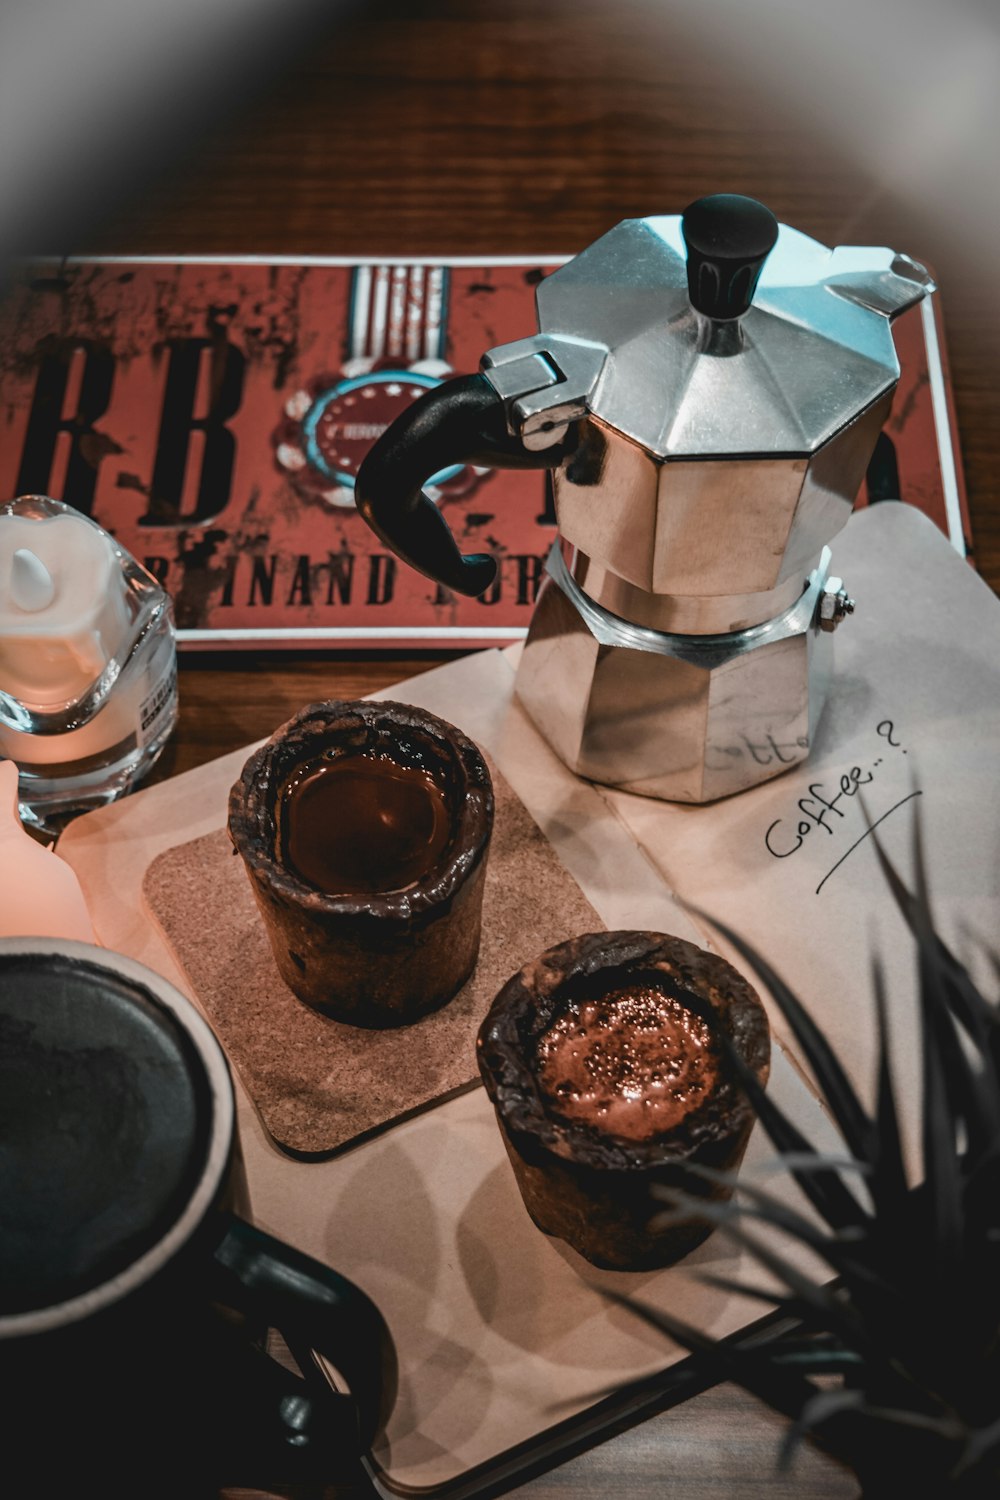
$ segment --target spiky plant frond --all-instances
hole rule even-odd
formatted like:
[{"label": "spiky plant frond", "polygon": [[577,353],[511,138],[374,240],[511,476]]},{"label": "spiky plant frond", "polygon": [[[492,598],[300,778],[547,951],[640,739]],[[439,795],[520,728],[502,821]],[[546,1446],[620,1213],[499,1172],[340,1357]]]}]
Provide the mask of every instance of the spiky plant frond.
[{"label": "spiky plant frond", "polygon": [[[1000,1014],[934,929],[919,838],[915,856],[915,889],[910,891],[880,849],[883,872],[916,943],[922,1059],[921,1160],[915,1187],[907,1178],[899,1106],[894,1090],[884,977],[876,962],[872,993],[878,1022],[878,1062],[872,1106],[863,1103],[817,1022],[769,964],[746,940],[717,921],[713,923],[771,991],[821,1089],[850,1157],[845,1163],[816,1151],[731,1053],[766,1132],[815,1213],[815,1219],[798,1212],[763,1187],[736,1176],[726,1178],[734,1193],[727,1204],[673,1195],[666,1218],[706,1217],[742,1245],[783,1290],[749,1287],[715,1276],[712,1284],[750,1296],[797,1320],[796,1332],[741,1349],[717,1343],[664,1313],[622,1300],[674,1340],[706,1361],[719,1378],[736,1381],[790,1418],[784,1457],[806,1432],[852,1467],[868,1500],[914,1495],[969,1500],[1000,1496]],[[781,1235],[808,1247],[830,1269],[828,1279],[807,1276],[781,1248]],[[759,1226],[780,1232],[760,1237]]]}]

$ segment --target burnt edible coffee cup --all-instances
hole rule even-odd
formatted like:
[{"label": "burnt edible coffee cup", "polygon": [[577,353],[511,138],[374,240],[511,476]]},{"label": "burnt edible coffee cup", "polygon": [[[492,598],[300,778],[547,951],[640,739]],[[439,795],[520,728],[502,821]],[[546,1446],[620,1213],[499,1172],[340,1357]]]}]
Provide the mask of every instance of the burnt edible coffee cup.
[{"label": "burnt edible coffee cup", "polygon": [[470,977],[479,953],[484,885],[494,811],[491,775],[477,747],[456,727],[427,711],[395,701],[327,701],[304,708],[250,756],[230,794],[228,827],[235,849],[242,856],[279,972],[290,990],[301,1000],[340,1022],[371,1028],[405,1025],[446,1004]]},{"label": "burnt edible coffee cup", "polygon": [[770,1066],[770,1032],[763,1004],[745,978],[720,956],[666,933],[624,930],[583,934],[539,954],[508,980],[494,1000],[476,1038],[479,1067],[524,1204],[535,1225],[601,1268],[645,1270],[674,1264],[711,1233],[711,1222],[696,1215],[663,1224],[664,1194],[679,1190],[689,1198],[726,1198],[732,1189],[699,1169],[734,1175],[742,1161],[756,1114],[730,1058],[733,1053],[763,1088]]},{"label": "burnt edible coffee cup", "polygon": [[[32,1493],[52,1493],[66,1481],[89,1478],[103,1494],[214,1494],[221,1484],[328,1478],[354,1464],[380,1431],[394,1400],[396,1363],[391,1337],[378,1309],[360,1289],[328,1267],[255,1227],[240,1213],[246,1207],[230,1069],[213,1033],[192,1004],[170,984],[136,961],[83,943],[27,938],[0,940],[0,1425],[7,1468],[23,1465]],[[280,1332],[300,1371],[272,1359],[266,1349],[268,1330]],[[315,1361],[317,1353],[333,1364],[343,1385],[334,1392]]]}]

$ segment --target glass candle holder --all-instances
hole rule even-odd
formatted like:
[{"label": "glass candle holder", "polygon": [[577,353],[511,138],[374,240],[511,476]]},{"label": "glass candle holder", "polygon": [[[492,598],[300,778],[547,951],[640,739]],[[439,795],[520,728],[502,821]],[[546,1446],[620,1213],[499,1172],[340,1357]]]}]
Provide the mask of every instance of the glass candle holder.
[{"label": "glass candle holder", "polygon": [[0,505],[0,755],[18,764],[20,813],[24,823],[52,835],[69,815],[113,801],[131,788],[153,766],[177,720],[176,652],[171,599],[150,573],[94,521],[60,501],[42,496],[28,496]]}]

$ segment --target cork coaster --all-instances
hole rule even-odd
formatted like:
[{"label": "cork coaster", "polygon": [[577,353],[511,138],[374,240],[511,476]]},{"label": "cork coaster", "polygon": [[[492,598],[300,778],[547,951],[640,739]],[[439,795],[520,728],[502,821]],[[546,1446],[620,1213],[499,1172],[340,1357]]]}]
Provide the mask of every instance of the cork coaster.
[{"label": "cork coaster", "polygon": [[218,1037],[275,1143],[292,1156],[324,1158],[478,1081],[474,1037],[498,989],[527,961],[551,945],[605,926],[512,789],[491,766],[497,809],[484,890],[482,941],[476,971],[457,996],[442,1009],[409,1026],[381,1031],[359,1029],[324,1017],[299,1001],[279,977],[244,867],[224,829],[162,852],[149,866],[142,885],[146,904],[162,929]]}]

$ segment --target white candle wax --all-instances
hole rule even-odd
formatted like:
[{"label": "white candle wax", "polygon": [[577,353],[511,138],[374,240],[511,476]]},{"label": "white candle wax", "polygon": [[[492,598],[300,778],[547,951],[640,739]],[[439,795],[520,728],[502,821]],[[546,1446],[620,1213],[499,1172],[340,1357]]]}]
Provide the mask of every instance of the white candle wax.
[{"label": "white candle wax", "polygon": [[[68,513],[39,519],[18,515],[0,516],[0,689],[30,710],[53,714],[82,700],[126,644],[131,628],[125,588],[111,537],[82,516]],[[3,746],[13,757],[37,764],[62,763],[90,756],[121,740],[134,725],[135,707],[109,697],[108,705],[78,728],[55,736],[35,736],[29,746],[13,744]]]},{"label": "white candle wax", "polygon": [[0,506],[0,755],[15,760],[21,773],[21,812],[43,827],[47,816],[98,805],[124,793],[154,761],[176,719],[176,662],[170,600],[156,580],[97,523],[59,501],[32,495]]}]

